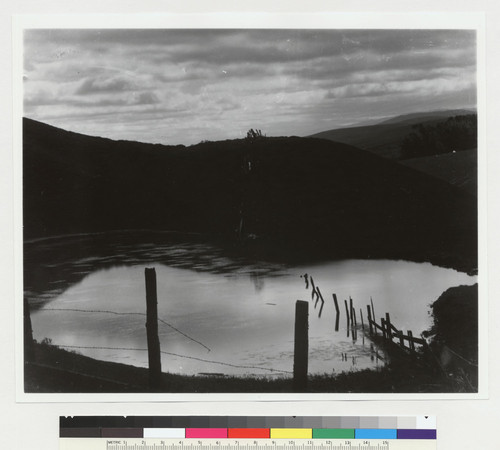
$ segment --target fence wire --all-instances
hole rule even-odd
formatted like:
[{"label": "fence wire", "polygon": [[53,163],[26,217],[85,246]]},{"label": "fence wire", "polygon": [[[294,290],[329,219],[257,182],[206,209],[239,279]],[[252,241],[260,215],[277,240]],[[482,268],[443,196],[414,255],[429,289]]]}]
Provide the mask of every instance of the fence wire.
[{"label": "fence wire", "polygon": [[[71,312],[94,313],[103,313],[117,315],[136,315],[146,317],[146,313],[132,312],[119,312],[107,310],[86,310],[82,309],[60,308],[44,308],[39,311],[67,311]],[[212,350],[207,346],[201,342],[183,332],[171,324],[160,318],[157,318],[158,322],[160,322],[164,324],[188,339],[200,345],[205,348],[209,352]]]},{"label": "fence wire", "polygon": [[[219,361],[211,360],[174,353],[170,352],[160,351],[160,353],[167,355],[210,363],[222,365],[237,368],[263,370],[271,372],[284,373],[293,374],[293,372],[284,370],[255,366],[250,366],[233,364]],[[56,344],[51,344],[58,347],[74,349],[86,349],[109,350],[136,351],[148,351],[148,348],[136,348],[114,347],[88,346],[75,346]]]}]

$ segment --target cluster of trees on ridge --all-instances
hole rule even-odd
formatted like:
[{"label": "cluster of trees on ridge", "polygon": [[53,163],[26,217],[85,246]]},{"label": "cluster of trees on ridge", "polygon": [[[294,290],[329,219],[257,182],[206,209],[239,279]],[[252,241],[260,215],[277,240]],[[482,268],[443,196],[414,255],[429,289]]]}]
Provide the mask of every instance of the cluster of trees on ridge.
[{"label": "cluster of trees on ridge", "polygon": [[407,136],[403,141],[401,145],[401,159],[407,159],[417,157],[448,153],[454,151],[460,151],[473,149],[477,147],[477,114],[466,115],[450,117],[446,121],[433,125],[427,125],[424,123],[415,124],[412,128],[414,131]]}]

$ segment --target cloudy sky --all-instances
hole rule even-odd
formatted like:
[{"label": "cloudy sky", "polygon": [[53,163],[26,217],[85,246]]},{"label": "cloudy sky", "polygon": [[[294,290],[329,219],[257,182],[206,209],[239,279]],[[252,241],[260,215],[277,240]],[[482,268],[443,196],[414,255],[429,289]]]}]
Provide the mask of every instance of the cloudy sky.
[{"label": "cloudy sky", "polygon": [[193,144],[201,141],[244,137],[248,128],[258,128],[268,135],[303,135],[405,113],[476,106],[476,68],[475,35],[474,31],[428,30],[130,30],[26,30],[24,38],[24,115],[65,129],[92,135],[168,144]]}]

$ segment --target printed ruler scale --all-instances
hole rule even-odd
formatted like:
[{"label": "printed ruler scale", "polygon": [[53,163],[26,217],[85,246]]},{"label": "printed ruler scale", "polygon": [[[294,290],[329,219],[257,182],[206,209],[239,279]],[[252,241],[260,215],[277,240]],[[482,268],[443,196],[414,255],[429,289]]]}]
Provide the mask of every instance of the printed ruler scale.
[{"label": "printed ruler scale", "polygon": [[344,440],[339,442],[324,440],[313,441],[312,443],[306,443],[299,439],[268,441],[261,440],[248,442],[240,440],[226,442],[222,440],[207,440],[185,441],[181,443],[177,441],[149,439],[143,440],[135,439],[113,440],[107,441],[100,439],[86,439],[65,438],[61,440],[60,450],[191,450],[237,449],[242,450],[436,450],[436,440],[396,440],[392,441],[368,440],[361,441],[355,440]]},{"label": "printed ruler scale", "polygon": [[436,450],[436,433],[435,416],[402,417],[233,417],[209,416],[151,417],[147,416],[121,417],[104,416],[100,417],[80,417],[60,417],[60,450],[212,450],[217,449],[258,450]]}]

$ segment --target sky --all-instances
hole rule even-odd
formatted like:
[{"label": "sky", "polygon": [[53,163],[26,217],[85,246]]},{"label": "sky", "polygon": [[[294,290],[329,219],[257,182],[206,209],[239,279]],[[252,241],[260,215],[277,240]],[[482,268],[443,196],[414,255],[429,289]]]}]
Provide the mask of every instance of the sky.
[{"label": "sky", "polygon": [[167,144],[194,144],[204,140],[219,140],[245,137],[250,128],[259,129],[268,136],[305,135],[407,113],[447,109],[476,107],[476,40],[474,30],[291,30],[253,29],[227,30],[205,29],[25,29],[23,78],[24,98],[24,116],[68,130],[95,136]]}]

